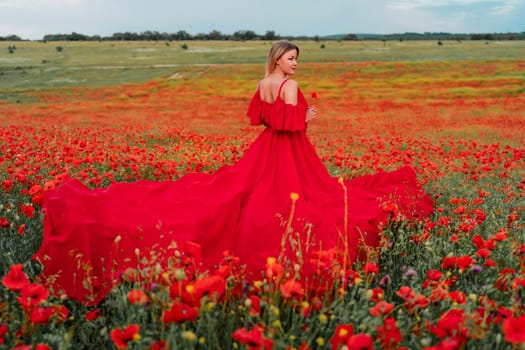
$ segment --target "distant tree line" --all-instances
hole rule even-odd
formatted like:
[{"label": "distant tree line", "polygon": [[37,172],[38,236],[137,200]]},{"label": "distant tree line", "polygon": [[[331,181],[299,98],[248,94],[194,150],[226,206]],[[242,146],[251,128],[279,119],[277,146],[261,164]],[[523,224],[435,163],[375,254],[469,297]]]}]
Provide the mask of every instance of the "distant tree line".
[{"label": "distant tree line", "polygon": [[[354,41],[359,40],[457,40],[525,40],[525,32],[517,33],[482,33],[460,34],[441,32],[436,32],[414,33],[409,32],[397,34],[345,34],[326,36],[280,36],[274,31],[270,30],[261,35],[251,30],[241,30],[237,31],[232,34],[225,34],[217,30],[210,31],[209,33],[203,33],[191,34],[184,30],[180,30],[174,33],[169,33],[154,31],[146,31],[141,33],[131,32],[118,32],[108,36],[93,35],[91,36],[74,32],[70,34],[48,34],[43,37],[42,41],[163,41],[186,40],[232,40],[236,41],[257,40],[276,40],[280,39],[299,40],[350,40]],[[16,35],[10,35],[4,37],[0,36],[0,41],[21,41],[25,40]]]},{"label": "distant tree line", "polygon": [[458,33],[460,34],[441,32],[434,32],[416,33],[406,32],[408,33],[396,34],[388,34],[384,35],[372,34],[362,34],[358,35],[359,40],[460,40],[458,41],[467,40],[525,40],[525,32],[517,33],[510,32],[506,33],[476,33],[466,34]]}]

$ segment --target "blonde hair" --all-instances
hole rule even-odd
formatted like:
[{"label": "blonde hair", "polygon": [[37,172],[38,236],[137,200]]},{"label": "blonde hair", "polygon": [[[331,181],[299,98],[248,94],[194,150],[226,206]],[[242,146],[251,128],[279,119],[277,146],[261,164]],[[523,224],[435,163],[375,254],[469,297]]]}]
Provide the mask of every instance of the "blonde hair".
[{"label": "blonde hair", "polygon": [[275,70],[276,66],[276,61],[283,56],[282,55],[291,50],[296,50],[299,56],[299,48],[294,44],[289,41],[285,40],[280,40],[275,43],[271,48],[268,54],[266,62],[266,77]]}]

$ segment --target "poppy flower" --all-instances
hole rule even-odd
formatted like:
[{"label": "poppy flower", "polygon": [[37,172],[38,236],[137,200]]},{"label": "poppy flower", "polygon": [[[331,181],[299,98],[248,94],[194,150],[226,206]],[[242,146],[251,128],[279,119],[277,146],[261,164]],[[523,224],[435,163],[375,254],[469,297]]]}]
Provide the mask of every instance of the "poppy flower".
[{"label": "poppy flower", "polygon": [[131,324],[124,328],[120,328],[114,329],[110,331],[110,336],[113,342],[117,349],[127,349],[130,342],[135,342],[141,339],[139,334],[140,326],[137,324]]},{"label": "poppy flower", "polygon": [[50,320],[54,313],[53,309],[50,307],[45,307],[37,306],[31,310],[30,317],[30,322],[36,324],[47,324]]},{"label": "poppy flower", "polygon": [[9,193],[13,190],[14,186],[14,185],[13,181],[9,180],[4,180],[2,183],[2,190],[7,193]]},{"label": "poppy flower", "polygon": [[525,343],[525,314],[517,317],[509,317],[503,321],[502,329],[505,336],[504,339],[508,342],[514,344],[521,344]]},{"label": "poppy flower", "polygon": [[373,307],[369,308],[369,312],[372,316],[377,317],[377,316],[389,314],[394,308],[394,304],[389,303],[385,301],[380,301]]},{"label": "poppy flower", "polygon": [[87,312],[86,313],[85,317],[87,321],[92,321],[98,318],[101,310],[97,308],[98,309],[91,310]]},{"label": "poppy flower", "polygon": [[366,275],[367,274],[371,273],[376,274],[379,272],[379,268],[377,264],[372,262],[367,262],[363,267],[363,271]]},{"label": "poppy flower", "polygon": [[2,228],[6,228],[10,226],[10,223],[8,219],[4,217],[0,217],[0,227]]},{"label": "poppy flower", "polygon": [[374,348],[373,344],[373,340],[371,336],[367,334],[359,333],[361,334],[356,334],[351,336],[348,340],[346,346],[347,344],[348,349],[370,350],[373,350]]},{"label": "poppy flower", "polygon": [[52,348],[46,344],[45,344],[40,343],[35,345],[35,350],[52,350]]},{"label": "poppy flower", "polygon": [[6,274],[2,280],[3,285],[8,289],[15,291],[19,291],[29,285],[30,283],[28,276],[23,272],[23,264],[16,264],[10,266],[9,272]]},{"label": "poppy flower", "polygon": [[472,257],[468,256],[461,256],[457,257],[456,263],[458,267],[461,271],[464,271],[475,263],[475,261]]},{"label": "poppy flower", "polygon": [[1,346],[4,342],[4,336],[8,333],[8,329],[7,324],[0,324],[0,344]]},{"label": "poppy flower", "polygon": [[280,287],[280,290],[282,295],[285,299],[289,299],[295,297],[303,296],[305,293],[303,288],[300,282],[299,282],[294,279],[290,279],[282,284]]},{"label": "poppy flower", "polygon": [[255,316],[259,315],[261,310],[260,305],[261,307],[261,300],[258,296],[254,295],[250,295],[248,299],[246,301],[246,305],[250,308],[248,312],[249,312],[250,315]]},{"label": "poppy flower", "polygon": [[249,330],[245,328],[240,328],[234,331],[232,336],[234,340],[238,342],[247,346],[248,350],[273,350],[273,341],[265,337],[261,328],[256,326]]},{"label": "poppy flower", "polygon": [[153,344],[149,346],[148,350],[169,350],[169,348],[167,342],[164,340],[158,340],[160,341],[155,341]]},{"label": "poppy flower", "polygon": [[414,299],[415,295],[411,288],[407,286],[401,286],[399,290],[396,292],[395,293],[404,300],[406,301],[410,301]]},{"label": "poppy flower", "polygon": [[20,295],[17,299],[19,303],[23,306],[26,311],[35,305],[36,305],[47,299],[49,295],[49,291],[41,284],[34,284],[30,283],[29,285],[20,290]]},{"label": "poppy flower", "polygon": [[378,333],[378,337],[379,341],[383,348],[390,349],[396,347],[402,339],[402,335],[397,326],[393,317],[389,317],[384,320],[384,324],[376,328]]},{"label": "poppy flower", "polygon": [[180,301],[175,301],[171,306],[170,310],[164,312],[162,318],[163,322],[166,323],[173,322],[178,323],[188,321],[194,321],[199,317],[199,312],[194,308],[184,303],[178,302]]},{"label": "poppy flower", "polygon": [[216,275],[207,277],[203,277],[196,280],[194,285],[196,292],[199,297],[199,299],[206,295],[210,298],[214,300],[218,300],[224,293],[226,289],[226,280],[222,276]]},{"label": "poppy flower", "polygon": [[353,325],[349,324],[341,324],[336,326],[336,328],[332,337],[330,341],[333,350],[337,350],[338,349],[340,345],[345,345],[350,337],[354,334],[354,330]]},{"label": "poppy flower", "polygon": [[139,289],[133,289],[127,293],[127,298],[129,302],[129,303],[134,304],[145,305],[149,302],[149,298],[145,292],[143,290]]},{"label": "poppy flower", "polygon": [[20,207],[20,211],[29,218],[33,218],[34,216],[35,209],[34,208],[32,205],[25,205],[21,204]]}]

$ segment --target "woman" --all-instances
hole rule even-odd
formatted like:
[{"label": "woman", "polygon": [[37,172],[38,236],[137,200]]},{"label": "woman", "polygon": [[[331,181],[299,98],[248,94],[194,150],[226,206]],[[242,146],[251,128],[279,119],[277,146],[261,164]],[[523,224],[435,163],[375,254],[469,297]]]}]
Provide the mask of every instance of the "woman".
[{"label": "woman", "polygon": [[235,165],[222,167],[213,174],[190,173],[177,180],[164,182],[144,181],[113,184],[105,189],[89,189],[76,180],[71,180],[45,196],[44,243],[34,257],[43,264],[43,279],[58,292],[86,303],[96,303],[103,298],[126,267],[139,267],[145,257],[150,261],[165,261],[174,242],[185,244],[192,242],[201,247],[202,268],[212,269],[226,250],[246,265],[248,278],[257,278],[266,259],[271,256],[305,265],[316,252],[342,246],[350,258],[355,258],[369,247],[378,246],[379,225],[387,222],[389,212],[384,210],[385,205],[393,205],[407,218],[422,218],[432,213],[432,202],[417,184],[415,173],[407,167],[388,173],[384,172],[347,181],[330,176],[306,136],[307,123],[318,115],[316,109],[309,107],[295,80],[288,79],[295,74],[300,48],[287,41],[279,41],[272,46],[267,58],[265,78],[260,81],[249,105],[247,114],[252,125],[266,125],[264,130]]}]

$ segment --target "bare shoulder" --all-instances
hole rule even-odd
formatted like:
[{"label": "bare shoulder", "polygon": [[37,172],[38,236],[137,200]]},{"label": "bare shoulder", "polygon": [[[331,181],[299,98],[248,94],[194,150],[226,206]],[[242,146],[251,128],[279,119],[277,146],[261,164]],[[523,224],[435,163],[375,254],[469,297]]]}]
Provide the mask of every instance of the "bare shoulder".
[{"label": "bare shoulder", "polygon": [[288,95],[292,95],[297,93],[298,85],[296,81],[291,79],[289,80],[287,80],[283,86],[282,91],[285,96]]},{"label": "bare shoulder", "polygon": [[290,103],[295,105],[297,102],[298,89],[298,85],[296,81],[294,80],[287,80],[282,89],[282,96],[283,100],[287,103]]},{"label": "bare shoulder", "polygon": [[292,90],[294,90],[298,88],[298,84],[296,80],[290,79],[288,80],[287,80],[283,87],[283,89]]}]

